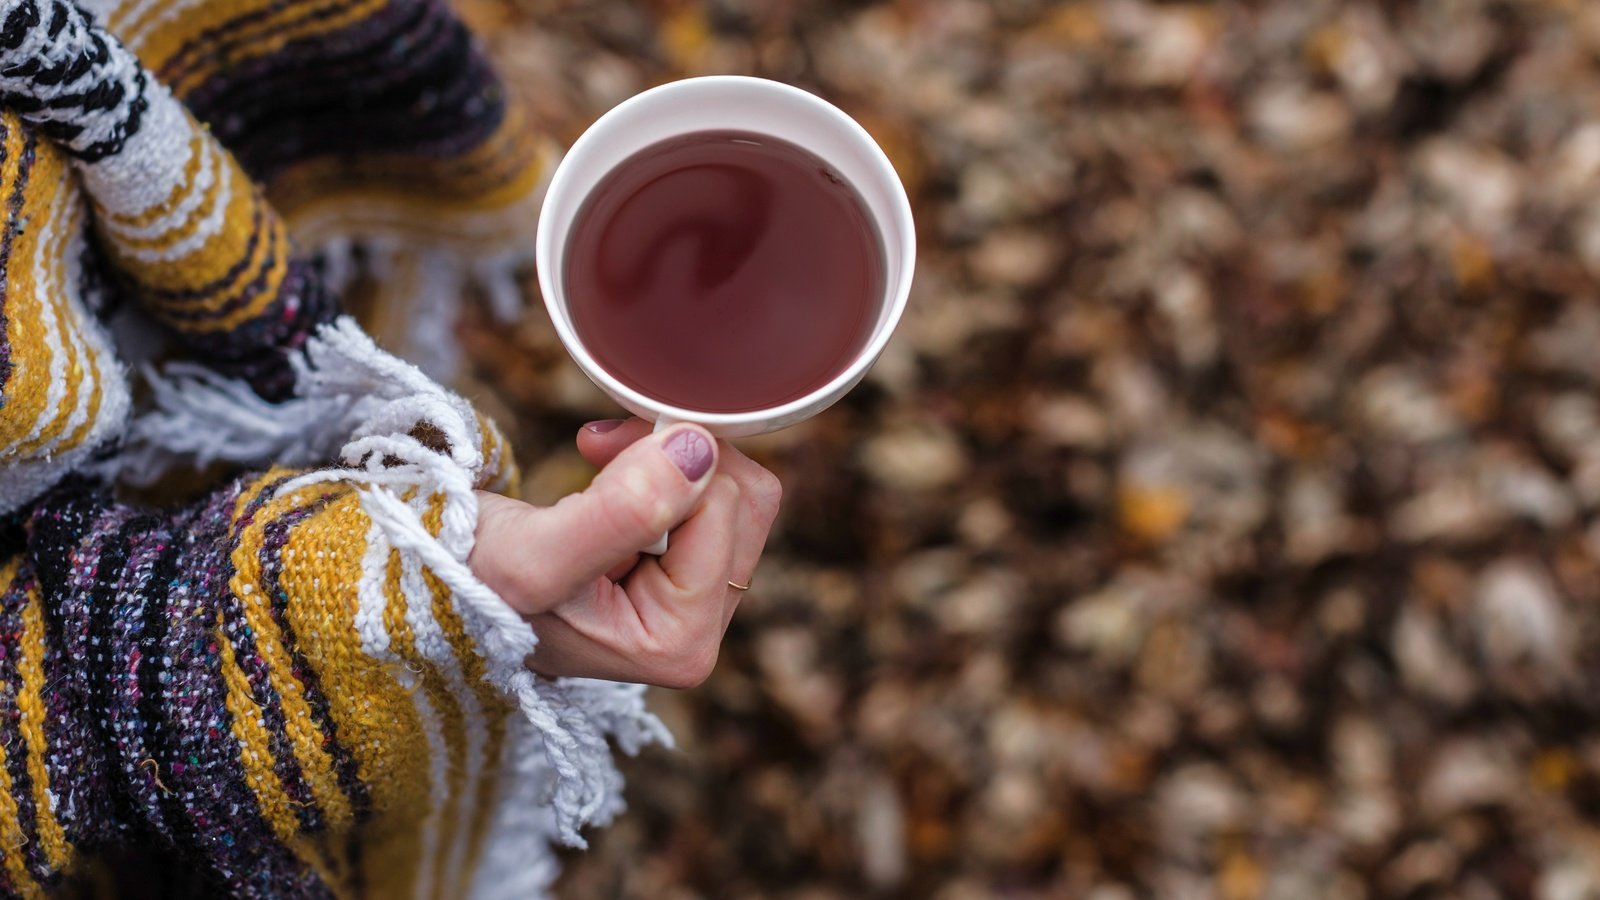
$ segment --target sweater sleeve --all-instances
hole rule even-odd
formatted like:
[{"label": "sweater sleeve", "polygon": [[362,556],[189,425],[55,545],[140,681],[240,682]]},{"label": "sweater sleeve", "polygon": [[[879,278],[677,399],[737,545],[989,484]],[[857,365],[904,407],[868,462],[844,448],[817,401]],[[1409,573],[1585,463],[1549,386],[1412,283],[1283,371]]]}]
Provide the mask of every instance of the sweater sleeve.
[{"label": "sweater sleeve", "polygon": [[[52,883],[82,853],[135,836],[155,836],[234,896],[411,896],[463,896],[483,854],[515,704],[489,684],[465,623],[438,578],[375,532],[353,487],[332,482],[285,488],[298,473],[275,470],[235,481],[190,507],[156,511],[120,505],[93,483],[70,479],[52,491],[15,527],[0,600],[0,719],[7,727],[0,774],[0,871],[11,894],[26,895]],[[424,502],[423,520],[438,529],[440,503]]]},{"label": "sweater sleeve", "polygon": [[263,396],[282,399],[294,388],[287,355],[302,346],[314,329],[337,315],[336,303],[306,257],[294,254],[285,226],[235,160],[114,36],[95,24],[78,6],[66,0],[0,0],[0,102],[67,155],[88,196],[94,233],[124,288],[193,355],[226,373],[246,379]]}]

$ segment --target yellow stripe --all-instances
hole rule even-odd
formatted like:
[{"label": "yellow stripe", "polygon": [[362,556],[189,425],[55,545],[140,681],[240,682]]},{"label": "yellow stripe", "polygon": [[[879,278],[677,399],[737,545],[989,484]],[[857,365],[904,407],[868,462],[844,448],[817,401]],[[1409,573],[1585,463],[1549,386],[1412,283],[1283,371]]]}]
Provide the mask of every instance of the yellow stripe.
[{"label": "yellow stripe", "polygon": [[[13,785],[7,764],[6,742],[0,741],[0,861],[13,890],[23,897],[41,897],[42,892],[27,869],[25,858],[26,837],[23,831],[19,810],[13,793]],[[0,583],[8,589],[16,577],[20,564],[20,558],[13,558],[0,569]]]},{"label": "yellow stripe", "polygon": [[172,5],[172,0],[162,3],[151,4],[134,22],[125,21],[127,17],[138,5],[137,0],[121,0],[114,11],[109,14],[106,29],[126,44],[128,35],[143,27],[149,20],[160,14]]},{"label": "yellow stripe", "polygon": [[[456,895],[444,882],[453,826],[458,816],[458,808],[465,798],[465,724],[463,711],[438,669],[431,664],[424,662],[422,675],[423,687],[439,715],[447,756],[446,766],[447,780],[444,807],[439,816],[440,839],[436,848],[436,859],[428,896],[442,897]],[[401,652],[402,658],[418,659],[413,647]]]},{"label": "yellow stripe", "polygon": [[[236,20],[268,7],[273,0],[236,0],[230,3],[214,2],[197,4],[175,20],[169,20],[150,31],[134,49],[147,69],[158,71],[173,62],[177,53],[189,45],[191,54],[216,48],[222,40],[227,40],[230,48],[220,61],[203,64],[171,87],[181,98],[194,82],[280,48],[294,37],[329,31],[347,24],[351,19],[369,15],[386,4],[387,0],[374,0],[335,17],[319,21],[315,18],[318,12],[338,5],[333,3],[313,4],[295,3],[259,21],[241,26],[229,25]],[[149,10],[135,21],[123,23],[126,13],[112,16],[109,29],[119,35],[130,35],[139,31],[170,2]]]},{"label": "yellow stripe", "polygon": [[[420,869],[423,841],[422,836],[432,804],[428,789],[432,757],[421,731],[421,719],[417,716],[415,736],[422,738],[423,753],[420,760],[424,767],[411,774],[420,789],[407,798],[406,812],[396,818],[400,824],[383,852],[368,860],[366,881],[378,897],[388,894],[413,893]],[[384,610],[384,626],[390,637],[392,650],[410,646],[411,632],[401,613],[396,616],[395,598],[401,596],[400,585],[401,562],[398,553],[391,550],[386,563],[384,593],[387,601]]]},{"label": "yellow stripe", "polygon": [[[281,221],[270,208],[258,208],[260,197],[251,197],[251,209],[238,217],[248,229],[247,236],[260,228],[260,237],[251,244],[239,247],[240,252],[248,246],[251,254],[227,284],[216,290],[188,299],[152,298],[150,302],[163,313],[186,314],[223,309],[243,292],[262,272],[268,252],[276,255],[270,267],[286,271],[289,247]],[[178,290],[192,289],[213,281],[169,263],[161,265],[172,269],[185,283],[174,285]],[[269,274],[262,293],[269,299],[275,295],[277,281]],[[201,247],[195,253],[215,252],[209,248]],[[229,263],[224,272],[235,264]]]},{"label": "yellow stripe", "polygon": [[84,335],[85,347],[89,370],[90,385],[88,408],[85,418],[61,446],[58,451],[81,445],[99,421],[99,412],[104,392],[101,388],[102,380],[100,366],[102,353],[110,354],[101,343],[98,350],[95,344],[89,342],[89,335]]},{"label": "yellow stripe", "polygon": [[[344,882],[334,870],[319,844],[319,836],[301,835],[296,801],[290,798],[275,769],[276,759],[271,749],[273,737],[266,728],[261,710],[247,677],[238,664],[232,644],[222,627],[223,617],[219,612],[215,637],[220,649],[221,671],[226,688],[225,704],[231,719],[230,728],[240,747],[240,761],[247,783],[255,797],[258,807],[277,839],[308,865],[340,896],[348,894]],[[236,523],[253,500],[288,473],[276,468],[252,482],[241,493],[234,504],[233,519]],[[259,654],[261,633],[252,626]],[[261,508],[253,522],[259,523],[266,508]],[[283,691],[274,684],[273,689],[283,696]]]},{"label": "yellow stripe", "polygon": [[243,529],[231,556],[235,572],[229,588],[240,603],[245,623],[251,628],[257,653],[266,664],[269,686],[277,694],[284,721],[284,729],[315,804],[321,809],[332,831],[345,831],[353,821],[353,810],[339,785],[332,760],[323,745],[324,735],[316,724],[301,685],[292,675],[293,663],[270,609],[272,600],[261,587],[261,558],[266,526],[309,501],[308,495],[302,491],[276,497],[257,510],[251,523]]},{"label": "yellow stripe", "polygon": [[240,761],[247,783],[256,797],[258,806],[279,841],[287,843],[294,840],[299,826],[291,801],[274,771],[275,759],[270,748],[270,738],[263,722],[261,709],[254,699],[248,680],[237,663],[231,642],[221,627],[222,617],[219,612],[216,639],[220,649],[222,675],[227,688],[225,704],[230,716],[233,733],[240,746]]},{"label": "yellow stripe", "polygon": [[[454,831],[461,815],[460,809],[469,799],[476,800],[476,791],[469,797],[468,791],[478,786],[466,784],[466,717],[460,701],[444,676],[434,664],[424,662],[425,683],[439,708],[448,710],[444,732],[450,755],[447,801],[440,820],[443,826],[435,871],[434,896],[453,896],[464,892],[466,886],[446,884],[443,880],[449,873],[447,867],[454,841]],[[430,593],[430,610],[463,670],[463,680],[467,680],[465,675],[464,656],[475,656],[470,647],[464,649],[450,631],[454,613],[449,607],[450,591],[425,568],[421,576]],[[424,527],[431,534],[437,535],[442,528],[443,497],[436,494],[422,518]],[[468,680],[467,689],[472,690],[472,683]]]},{"label": "yellow stripe", "polygon": [[[100,409],[104,394],[101,369],[102,357],[113,357],[114,352],[110,348],[103,330],[97,335],[91,335],[86,327],[82,338],[88,365],[88,376],[90,380],[88,408],[85,418],[64,442],[57,451],[79,446],[85,442],[93,429],[99,422]],[[73,202],[69,231],[75,233],[81,228],[85,209],[83,202]]]},{"label": "yellow stripe", "polygon": [[479,477],[480,484],[475,486],[520,500],[520,470],[512,447],[496,423],[488,416],[478,413],[476,417],[487,468]]},{"label": "yellow stripe", "polygon": [[[6,273],[7,325],[13,371],[5,387],[6,403],[0,418],[0,447],[10,447],[29,437],[48,399],[51,354],[44,331],[43,299],[35,282],[33,264],[41,251],[39,237],[55,193],[62,185],[59,152],[47,141],[36,142],[34,158],[18,218],[21,225],[14,236]],[[14,115],[5,114],[4,166],[0,168],[0,201],[9,196],[17,181],[24,142],[24,125]]]},{"label": "yellow stripe", "polygon": [[[421,670],[422,687],[440,717],[441,731],[447,754],[446,770],[448,779],[444,805],[436,821],[439,839],[435,847],[431,881],[424,896],[433,897],[452,896],[456,893],[443,883],[450,845],[451,830],[456,818],[456,810],[463,798],[465,767],[464,713],[435,665],[421,659],[415,645],[415,634],[406,617],[408,603],[401,583],[402,563],[398,553],[391,551],[386,573],[384,622],[392,640],[391,651]],[[419,857],[422,850],[422,830],[427,828],[430,816],[424,815],[415,822]],[[431,784],[431,771],[422,774],[424,784]],[[437,532],[436,520],[429,529]]]},{"label": "yellow stripe", "polygon": [[49,775],[45,761],[46,746],[43,723],[47,714],[43,700],[44,678],[42,660],[45,647],[45,635],[40,596],[36,588],[29,587],[22,612],[22,631],[18,669],[21,679],[21,692],[17,698],[21,730],[27,746],[27,769],[31,780],[35,812],[35,829],[46,865],[57,872],[65,866],[67,843],[63,829],[53,814]]},{"label": "yellow stripe", "polygon": [[[277,298],[290,264],[291,245],[283,223],[269,208],[264,221],[272,233],[272,239],[259,242],[257,253],[245,271],[254,273],[259,265],[259,258],[275,247],[274,254],[263,280],[263,284],[256,298],[232,312],[219,318],[196,323],[186,321],[181,327],[186,331],[207,333],[217,331],[232,330],[248,320],[258,317],[267,306]],[[251,279],[242,278],[227,293],[219,296],[211,308],[218,309],[225,307],[250,286]]]},{"label": "yellow stripe", "polygon": [[[12,452],[18,456],[31,456],[62,434],[76,407],[85,374],[85,363],[98,372],[91,348],[83,333],[85,312],[69,299],[69,292],[76,291],[76,286],[67,283],[65,249],[68,241],[81,225],[81,207],[69,201],[66,212],[60,213],[51,243],[42,249],[43,261],[56,288],[41,300],[52,305],[60,332],[61,350],[66,366],[65,391],[54,415],[35,436],[13,448]],[[92,390],[88,399],[91,410],[75,432],[76,439],[56,448],[52,452],[61,452],[75,445],[94,423],[93,415],[98,411],[100,391]],[[75,345],[83,342],[82,351]]]}]

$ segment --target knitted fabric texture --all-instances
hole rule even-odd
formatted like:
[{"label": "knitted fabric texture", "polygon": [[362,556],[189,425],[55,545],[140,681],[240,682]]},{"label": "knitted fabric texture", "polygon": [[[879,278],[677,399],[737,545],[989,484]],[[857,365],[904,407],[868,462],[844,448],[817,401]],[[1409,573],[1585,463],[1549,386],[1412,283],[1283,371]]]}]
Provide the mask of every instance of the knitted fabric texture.
[{"label": "knitted fabric texture", "polygon": [[[480,488],[505,492],[517,481],[509,447],[493,424],[416,368],[381,350],[339,308],[347,270],[361,256],[377,275],[379,313],[421,335],[409,322],[437,328],[467,284],[507,297],[512,269],[526,261],[546,160],[464,27],[431,0],[134,0],[83,7],[58,0],[0,0],[0,603],[0,891],[35,897],[99,857],[149,854],[182,863],[202,893],[257,897],[538,897],[556,874],[551,842],[581,845],[580,827],[609,820],[622,806],[611,742],[628,752],[666,736],[634,685],[535,678],[524,665],[538,644],[534,632],[468,570]],[[248,471],[179,508],[147,509],[119,502],[108,480],[154,478],[178,460],[240,464]],[[150,403],[136,410],[106,317],[159,322],[182,360],[150,375]]]}]

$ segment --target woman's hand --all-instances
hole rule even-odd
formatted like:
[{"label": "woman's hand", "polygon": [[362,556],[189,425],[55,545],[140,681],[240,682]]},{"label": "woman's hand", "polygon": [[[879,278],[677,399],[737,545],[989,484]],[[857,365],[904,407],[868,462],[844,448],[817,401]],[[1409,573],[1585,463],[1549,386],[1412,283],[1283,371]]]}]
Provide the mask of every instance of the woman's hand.
[{"label": "woman's hand", "polygon": [[[544,509],[481,491],[476,543],[469,562],[475,574],[530,621],[541,641],[529,664],[542,675],[590,677],[684,688],[701,684],[713,669],[724,633],[742,594],[728,583],[749,584],[780,503],[781,487],[774,475],[698,426],[679,425],[652,435],[650,423],[637,419],[591,423],[578,432],[578,451],[601,470],[589,488]],[[669,550],[658,558],[640,552],[673,528]]]}]

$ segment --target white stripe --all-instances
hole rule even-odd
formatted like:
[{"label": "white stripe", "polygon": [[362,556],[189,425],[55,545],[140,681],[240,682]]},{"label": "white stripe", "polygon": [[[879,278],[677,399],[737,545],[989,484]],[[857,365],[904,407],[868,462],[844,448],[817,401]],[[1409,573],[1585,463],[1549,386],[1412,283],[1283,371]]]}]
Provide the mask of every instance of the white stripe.
[{"label": "white stripe", "polygon": [[506,719],[506,740],[500,756],[495,807],[486,832],[470,895],[473,900],[541,900],[550,896],[549,889],[560,872],[560,864],[551,847],[558,831],[552,809],[542,799],[554,775],[543,759],[541,735],[523,716],[512,713]]},{"label": "white stripe", "polygon": [[[487,737],[487,725],[477,697],[466,681],[454,649],[432,612],[432,592],[424,579],[420,559],[414,554],[403,554],[401,558],[401,591],[406,604],[406,622],[410,625],[419,655],[436,667],[462,714],[464,735],[463,758],[464,787],[462,796],[458,797],[456,821],[452,823],[452,839],[444,863],[443,884],[452,895],[463,879],[462,870],[472,825],[477,783],[484,768]],[[419,493],[412,506],[420,515],[429,503],[430,495]]]},{"label": "white stripe", "polygon": [[69,440],[86,419],[94,392],[99,389],[95,376],[95,361],[106,356],[104,347],[92,348],[88,345],[89,327],[93,321],[84,308],[74,288],[78,284],[79,262],[83,246],[81,207],[73,203],[73,208],[64,214],[68,218],[65,224],[66,242],[57,250],[65,281],[62,299],[75,326],[65,328],[65,335],[70,346],[70,354],[79,361],[80,380],[75,395],[69,399],[70,410],[65,423],[55,437],[41,445],[36,455],[50,457],[65,442]]},{"label": "white stripe", "polygon": [[361,642],[361,648],[364,653],[382,662],[393,663],[396,659],[390,648],[392,640],[384,624],[386,570],[391,547],[382,529],[373,523],[366,533],[366,547],[361,564],[361,573],[357,588],[358,605],[353,624]]}]

